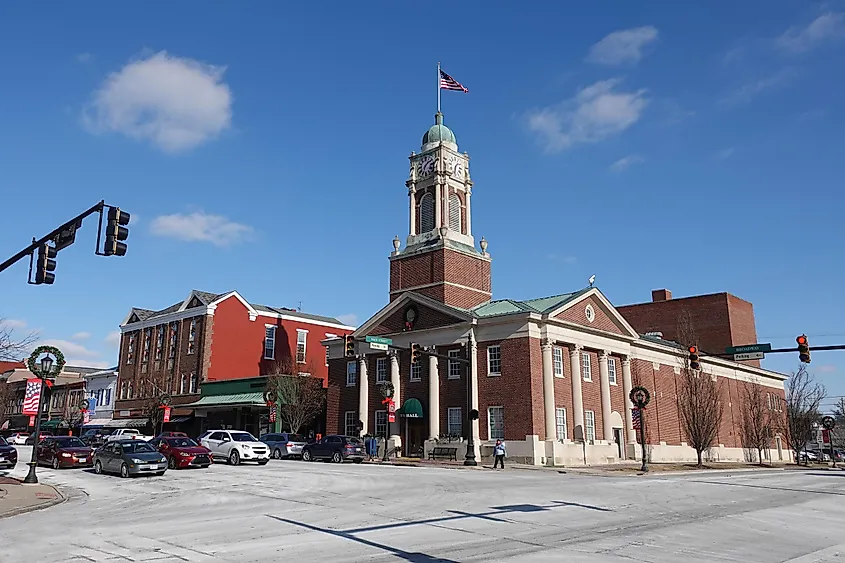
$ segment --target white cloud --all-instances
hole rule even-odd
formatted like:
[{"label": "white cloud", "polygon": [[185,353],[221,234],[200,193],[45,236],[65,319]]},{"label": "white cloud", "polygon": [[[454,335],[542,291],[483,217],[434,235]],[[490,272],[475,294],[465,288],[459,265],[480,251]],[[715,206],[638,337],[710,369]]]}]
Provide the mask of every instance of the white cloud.
[{"label": "white cloud", "polygon": [[637,155],[628,155],[618,160],[610,165],[610,169],[617,172],[622,171],[626,169],[635,164],[641,163],[645,160],[643,158]]},{"label": "white cloud", "polygon": [[821,365],[816,368],[816,371],[820,373],[833,373],[837,371],[837,369],[836,365],[830,364],[824,364],[826,365]]},{"label": "white cloud", "polygon": [[0,325],[7,330],[22,329],[27,327],[27,323],[25,321],[16,319],[0,319]]},{"label": "white cloud", "polygon": [[104,342],[110,346],[117,347],[120,345],[121,335],[120,331],[112,331],[105,337]]},{"label": "white cloud", "polygon": [[790,68],[785,68],[771,75],[756,79],[743,85],[727,96],[722,101],[729,104],[734,104],[747,103],[762,92],[781,86],[789,82],[795,75],[795,71]]},{"label": "white cloud", "polygon": [[201,211],[188,214],[176,214],[159,216],[153,219],[150,228],[153,234],[191,242],[209,242],[219,247],[225,247],[243,241],[253,233],[252,227],[231,221],[223,216],[207,214]]},{"label": "white cloud", "polygon": [[67,365],[74,366],[79,366],[99,368],[107,368],[115,366],[117,362],[111,362],[99,360],[93,361],[89,359],[83,359],[67,358],[66,361]]},{"label": "white cloud", "polygon": [[801,53],[809,51],[825,43],[841,38],[845,33],[845,14],[829,12],[818,17],[806,26],[792,26],[775,40],[777,47],[791,53]]},{"label": "white cloud", "polygon": [[357,328],[358,319],[357,315],[353,313],[348,313],[350,314],[340,315],[336,317],[342,324],[349,326],[356,326]]},{"label": "white cloud", "polygon": [[47,345],[56,347],[62,352],[65,357],[92,358],[97,358],[100,353],[87,349],[82,345],[72,341],[57,339],[47,339],[38,342],[38,345]]},{"label": "white cloud", "polygon": [[596,143],[622,132],[638,121],[649,101],[645,96],[646,90],[619,92],[614,90],[620,82],[619,78],[597,82],[579,91],[576,96],[559,104],[534,111],[528,115],[528,123],[531,130],[539,133],[543,140],[547,151],[554,152],[565,150],[582,143]]},{"label": "white cloud", "polygon": [[71,336],[71,339],[77,341],[81,340],[85,340],[91,337],[91,333],[87,332],[78,332]]},{"label": "white cloud", "polygon": [[627,63],[636,63],[645,56],[644,48],[658,39],[658,30],[652,26],[640,27],[612,32],[591,47],[586,59],[589,62],[610,65],[615,65]]},{"label": "white cloud", "polygon": [[206,65],[191,59],[174,57],[162,51],[147,58],[130,62],[117,72],[111,74],[94,94],[92,103],[83,116],[84,123],[95,133],[112,131],[121,133],[133,139],[148,140],[165,152],[174,153],[188,150],[215,137],[230,126],[232,97],[228,85],[222,82],[225,67]]},{"label": "white cloud", "polygon": [[82,63],[86,63],[90,61],[92,57],[91,53],[85,52],[76,55],[76,58],[77,62]]}]

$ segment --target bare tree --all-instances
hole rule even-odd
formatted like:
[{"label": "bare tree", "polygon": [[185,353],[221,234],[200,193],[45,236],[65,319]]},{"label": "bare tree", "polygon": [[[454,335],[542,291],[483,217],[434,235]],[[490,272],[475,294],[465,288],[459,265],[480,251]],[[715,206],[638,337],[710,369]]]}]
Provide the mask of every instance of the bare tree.
[{"label": "bare tree", "polygon": [[825,396],[825,390],[822,384],[816,382],[811,374],[807,370],[803,363],[797,371],[787,380],[785,401],[786,405],[786,416],[783,420],[780,431],[785,438],[788,446],[795,454],[796,464],[800,464],[801,452],[813,437],[813,423],[819,419],[819,407]]},{"label": "bare tree", "polygon": [[833,415],[836,425],[834,429],[831,433],[831,440],[835,448],[841,448],[845,447],[845,397],[840,397],[837,402],[833,410]]},{"label": "bare tree", "polygon": [[0,318],[0,361],[20,361],[32,352],[31,348],[37,340],[38,335],[34,332],[19,338],[15,333],[15,329],[10,322],[3,318]]},{"label": "bare tree", "polygon": [[[680,373],[678,397],[678,408],[681,422],[689,444],[695,449],[697,456],[697,467],[703,467],[703,452],[709,450],[716,442],[723,415],[723,406],[717,377],[690,368],[688,355],[684,353],[680,360]],[[698,346],[698,340],[695,329],[688,311],[683,311],[679,317],[677,332],[679,343],[685,347]]]},{"label": "bare tree", "polygon": [[2,425],[6,415],[12,412],[12,408],[11,404],[15,397],[14,386],[8,383],[6,378],[0,373],[0,425]]},{"label": "bare tree", "polygon": [[298,363],[289,358],[275,363],[267,375],[267,390],[275,392],[280,421],[290,432],[297,433],[325,410],[325,393],[322,387],[322,380],[311,376],[316,372],[316,367],[312,359],[304,363]]},{"label": "bare tree", "polygon": [[143,374],[138,382],[139,390],[144,400],[142,406],[143,415],[148,421],[153,430],[153,434],[156,435],[163,429],[164,417],[164,406],[169,405],[171,397],[169,390],[170,377],[165,375],[160,370],[151,375]]},{"label": "bare tree", "polygon": [[763,451],[769,449],[771,436],[771,425],[770,406],[762,388],[758,381],[753,381],[749,384],[744,385],[740,393],[740,436],[743,447],[751,452],[756,451],[758,464],[762,465],[764,460]]}]

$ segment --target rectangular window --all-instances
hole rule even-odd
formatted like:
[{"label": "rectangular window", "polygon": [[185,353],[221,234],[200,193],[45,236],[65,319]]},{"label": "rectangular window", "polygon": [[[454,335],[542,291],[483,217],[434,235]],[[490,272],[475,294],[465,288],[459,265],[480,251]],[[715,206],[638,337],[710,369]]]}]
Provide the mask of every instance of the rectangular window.
[{"label": "rectangular window", "polygon": [[197,393],[199,385],[199,380],[198,376],[196,372],[192,372],[190,378],[190,384],[189,393]]},{"label": "rectangular window", "polygon": [[133,396],[133,388],[132,381],[128,381],[127,384],[127,398],[132,400]]},{"label": "rectangular window", "polygon": [[264,353],[264,359],[269,359],[271,360],[275,359],[275,342],[276,326],[265,326]]},{"label": "rectangular window", "polygon": [[461,437],[463,432],[462,423],[462,407],[449,407],[447,410],[447,425],[448,435],[454,437]]},{"label": "rectangular window", "polygon": [[563,350],[559,347],[553,347],[553,372],[555,377],[564,377],[563,356]]},{"label": "rectangular window", "polygon": [[615,358],[610,357],[608,360],[608,377],[610,385],[617,385],[617,377],[616,362]]},{"label": "rectangular window", "polygon": [[488,407],[488,417],[489,431],[488,435],[490,440],[504,439],[504,410],[503,406],[495,406],[493,407]]},{"label": "rectangular window", "polygon": [[175,358],[176,354],[177,345],[178,323],[174,322],[170,324],[170,331],[169,354],[169,358]]},{"label": "rectangular window", "polygon": [[375,436],[380,437],[386,436],[387,428],[387,419],[388,421],[387,411],[381,410],[379,411],[375,411]]},{"label": "rectangular window", "polygon": [[376,383],[379,384],[387,382],[387,358],[376,358]]},{"label": "rectangular window", "polygon": [[196,330],[196,326],[197,322],[196,319],[191,319],[189,331],[188,345],[187,354],[189,355],[194,354],[195,350]]},{"label": "rectangular window", "polygon": [[558,440],[563,440],[567,438],[566,413],[566,408],[555,408],[556,431]]},{"label": "rectangular window", "polygon": [[421,381],[422,372],[423,364],[420,360],[420,362],[411,365],[410,374],[410,381]]},{"label": "rectangular window", "polygon": [[585,427],[585,437],[587,442],[591,444],[595,443],[595,416],[594,411],[588,410],[584,411]]},{"label": "rectangular window", "polygon": [[[448,362],[448,379],[460,379],[461,375],[461,363],[450,359]],[[459,358],[461,351],[459,350],[449,350],[447,355],[451,358]]]},{"label": "rectangular window", "polygon": [[581,356],[582,364],[582,372],[583,380],[590,382],[592,381],[591,368],[591,358],[589,352],[582,352]]},{"label": "rectangular window", "polygon": [[[326,346],[325,355],[325,365],[328,366],[329,364],[329,346]],[[326,339],[330,339],[337,338],[336,334],[329,333],[325,333],[325,335]]]},{"label": "rectangular window", "polygon": [[183,372],[180,377],[180,387],[179,394],[185,394],[187,386],[187,375]]},{"label": "rectangular window", "polygon": [[297,329],[296,359],[296,363],[306,363],[306,351],[307,337],[308,331],[301,329]]},{"label": "rectangular window", "polygon": [[110,405],[111,394],[111,390],[112,389],[108,388],[105,390],[105,394],[104,405],[106,406]]},{"label": "rectangular window", "polygon": [[144,332],[143,348],[142,363],[147,363],[148,361],[150,345],[151,335],[151,329],[147,328]]},{"label": "rectangular window", "polygon": [[164,339],[164,325],[157,327],[157,336],[155,354],[155,360],[161,360],[163,351]]},{"label": "rectangular window", "polygon": [[357,425],[357,411],[345,411],[345,435],[350,436],[358,436]]},{"label": "rectangular window", "polygon": [[356,361],[347,361],[346,384],[348,386],[353,386],[357,385],[358,365]]},{"label": "rectangular window", "polygon": [[135,334],[130,334],[128,340],[127,352],[126,361],[127,364],[133,364],[134,360],[135,338]]},{"label": "rectangular window", "polygon": [[497,376],[501,375],[501,353],[499,344],[492,346],[488,346],[487,349],[488,373],[489,376]]}]

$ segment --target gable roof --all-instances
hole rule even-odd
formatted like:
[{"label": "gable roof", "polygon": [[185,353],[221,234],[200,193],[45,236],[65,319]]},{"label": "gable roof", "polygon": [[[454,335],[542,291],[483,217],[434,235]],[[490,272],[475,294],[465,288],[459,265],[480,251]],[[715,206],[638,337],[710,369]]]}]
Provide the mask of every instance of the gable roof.
[{"label": "gable roof", "polygon": [[451,306],[416,292],[411,291],[407,291],[389,303],[357,328],[353,335],[357,337],[368,334],[374,328],[383,320],[402,308],[412,301],[464,321],[470,321],[474,319],[474,314],[470,311]]},{"label": "gable roof", "polygon": [[471,310],[472,314],[477,317],[481,318],[525,312],[542,314],[549,313],[558,309],[564,305],[586,293],[593,288],[586,288],[579,291],[546,297],[520,301],[508,299],[492,301],[480,305]]}]

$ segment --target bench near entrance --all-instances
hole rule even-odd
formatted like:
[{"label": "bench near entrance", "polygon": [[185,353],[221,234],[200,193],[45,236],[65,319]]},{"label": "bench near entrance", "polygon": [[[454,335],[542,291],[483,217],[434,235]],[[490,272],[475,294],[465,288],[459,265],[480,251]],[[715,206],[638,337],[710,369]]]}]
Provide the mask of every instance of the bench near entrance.
[{"label": "bench near entrance", "polygon": [[457,456],[457,448],[447,447],[435,447],[430,451],[428,455],[428,459],[433,460],[440,458],[445,458],[449,460],[457,461],[456,454]]}]

